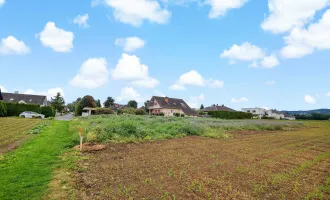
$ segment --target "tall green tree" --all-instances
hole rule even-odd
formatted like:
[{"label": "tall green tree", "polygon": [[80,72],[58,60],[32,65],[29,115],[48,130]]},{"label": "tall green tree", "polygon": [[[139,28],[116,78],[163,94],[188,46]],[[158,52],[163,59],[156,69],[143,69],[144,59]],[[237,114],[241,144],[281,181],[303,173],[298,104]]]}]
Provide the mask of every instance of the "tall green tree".
[{"label": "tall green tree", "polygon": [[200,109],[204,109],[204,105],[202,103]]},{"label": "tall green tree", "polygon": [[148,109],[150,102],[150,100],[148,100],[144,102],[144,108],[145,112],[149,112],[149,109]]},{"label": "tall green tree", "polygon": [[93,97],[88,95],[84,96],[81,100],[81,101],[76,104],[75,113],[76,116],[81,116],[82,113],[84,108],[88,107],[93,108],[97,107],[96,103]]},{"label": "tall green tree", "polygon": [[96,102],[97,107],[101,108],[101,103],[99,98]]},{"label": "tall green tree", "polygon": [[60,92],[58,92],[56,96],[53,97],[55,98],[51,98],[51,106],[58,112],[62,112],[65,106],[65,102],[63,97],[62,97]]},{"label": "tall green tree", "polygon": [[132,101],[129,101],[127,105],[128,107],[137,108],[138,104],[135,100],[130,100]]},{"label": "tall green tree", "polygon": [[108,97],[106,101],[105,101],[103,105],[104,105],[105,108],[108,108],[114,105],[115,99],[111,97]]}]

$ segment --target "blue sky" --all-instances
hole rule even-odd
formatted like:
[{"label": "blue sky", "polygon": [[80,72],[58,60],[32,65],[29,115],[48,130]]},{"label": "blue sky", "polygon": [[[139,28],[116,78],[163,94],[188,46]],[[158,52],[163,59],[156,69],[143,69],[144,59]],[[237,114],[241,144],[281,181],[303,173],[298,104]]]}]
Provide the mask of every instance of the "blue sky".
[{"label": "blue sky", "polygon": [[301,1],[273,0],[264,1],[250,0],[96,0],[56,0],[40,1],[0,0],[0,68],[1,72],[0,85],[3,91],[38,94],[52,96],[58,91],[63,92],[67,103],[88,94],[103,102],[107,96],[112,96],[121,104],[135,98],[140,104],[154,95],[182,98],[194,108],[201,105],[224,104],[235,109],[246,107],[262,107],[293,110],[300,109],[329,108],[330,98],[330,23],[330,0],[305,0]]}]

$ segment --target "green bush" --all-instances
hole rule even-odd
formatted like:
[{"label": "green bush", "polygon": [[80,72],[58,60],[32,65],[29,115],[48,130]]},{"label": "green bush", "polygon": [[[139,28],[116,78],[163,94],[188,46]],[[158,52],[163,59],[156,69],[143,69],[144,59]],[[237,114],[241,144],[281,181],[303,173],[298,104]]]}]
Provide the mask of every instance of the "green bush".
[{"label": "green bush", "polygon": [[135,112],[136,115],[143,115],[148,114],[142,109],[137,109]]},{"label": "green bush", "polygon": [[36,104],[24,104],[8,102],[7,104],[6,102],[7,110],[7,116],[19,116],[22,112],[26,111],[30,111],[35,112],[40,114],[41,113],[41,109],[40,105]]},{"label": "green bush", "polygon": [[0,101],[0,117],[6,117],[7,115],[7,107],[5,102],[4,101]]},{"label": "green bush", "polygon": [[114,114],[114,111],[110,108],[97,108],[95,112],[95,115],[103,115]]},{"label": "green bush", "polygon": [[275,118],[274,117],[262,116],[262,119],[275,120]]},{"label": "green bush", "polygon": [[121,110],[117,110],[117,115],[122,115],[123,113],[123,111]]},{"label": "green bush", "polygon": [[159,116],[165,116],[165,115],[162,111],[161,113],[160,111]]},{"label": "green bush", "polygon": [[127,108],[122,109],[123,114],[128,114],[135,115],[136,111],[136,109],[131,107],[127,107]]},{"label": "green bush", "polygon": [[46,118],[50,117],[54,117],[56,113],[55,109],[51,106],[43,106],[45,107],[41,107],[41,114],[45,115]]},{"label": "green bush", "polygon": [[181,114],[181,117],[185,117],[185,114]]},{"label": "green bush", "polygon": [[180,117],[181,114],[179,113],[174,113],[173,115],[177,117]]},{"label": "green bush", "polygon": [[252,113],[238,112],[219,111],[211,111],[207,113],[209,114],[208,115],[212,116],[213,118],[230,119],[251,119],[252,117]]}]

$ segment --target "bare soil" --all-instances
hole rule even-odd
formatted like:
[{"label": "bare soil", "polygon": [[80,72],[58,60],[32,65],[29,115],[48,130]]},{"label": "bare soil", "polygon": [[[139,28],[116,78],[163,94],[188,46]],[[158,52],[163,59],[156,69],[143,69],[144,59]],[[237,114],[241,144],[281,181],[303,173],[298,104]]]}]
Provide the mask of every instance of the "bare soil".
[{"label": "bare soil", "polygon": [[[252,132],[244,131],[236,132],[234,138],[225,140],[200,137],[189,137],[153,142],[126,144],[110,144],[102,151],[84,153],[90,158],[80,162],[79,167],[85,169],[75,173],[75,187],[79,199],[244,199],[305,199],[308,195],[317,190],[319,185],[324,185],[330,174],[330,123],[325,123],[319,128],[309,128],[287,132],[262,132],[258,131]],[[325,193],[324,199],[330,199],[330,194]]]}]

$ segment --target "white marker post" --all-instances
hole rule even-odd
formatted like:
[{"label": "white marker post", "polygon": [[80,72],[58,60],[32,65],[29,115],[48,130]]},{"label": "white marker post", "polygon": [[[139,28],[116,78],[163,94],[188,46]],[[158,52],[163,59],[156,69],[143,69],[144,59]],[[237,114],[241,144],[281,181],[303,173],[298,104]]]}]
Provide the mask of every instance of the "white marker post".
[{"label": "white marker post", "polygon": [[79,128],[80,142],[80,151],[82,151],[83,145],[82,146],[83,141],[82,130],[82,128]]}]

